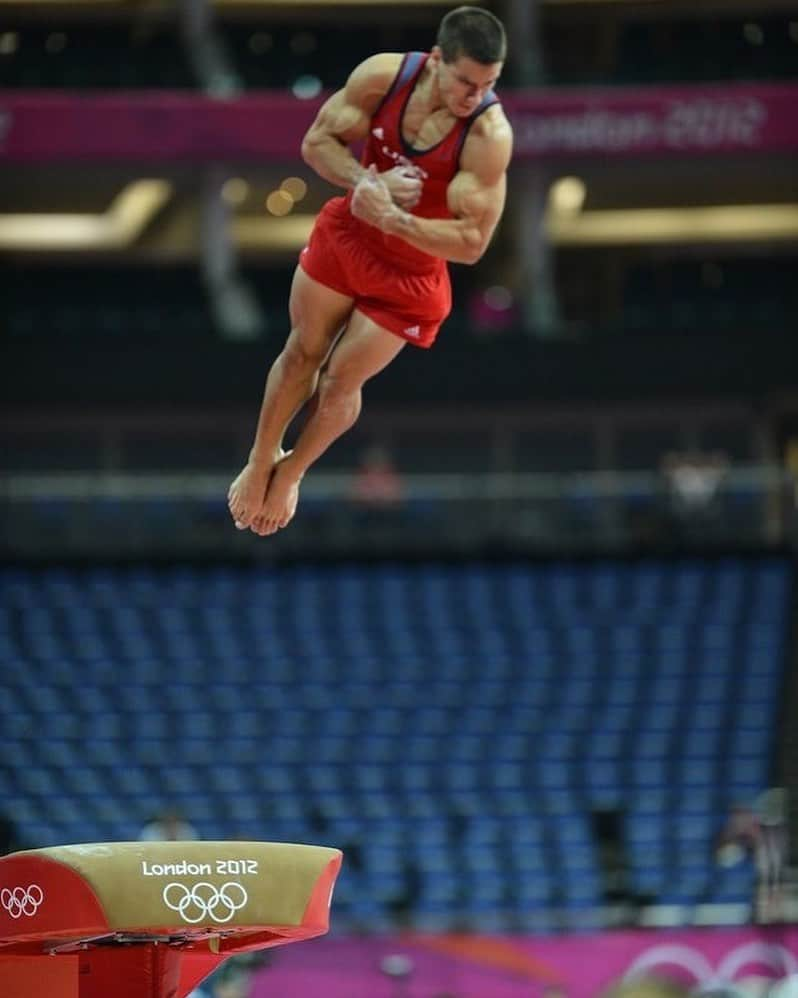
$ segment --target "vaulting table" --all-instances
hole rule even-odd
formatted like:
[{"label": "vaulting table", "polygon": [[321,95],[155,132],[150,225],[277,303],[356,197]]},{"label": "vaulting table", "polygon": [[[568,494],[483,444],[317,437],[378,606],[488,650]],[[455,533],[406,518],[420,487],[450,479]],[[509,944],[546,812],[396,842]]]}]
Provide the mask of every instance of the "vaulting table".
[{"label": "vaulting table", "polygon": [[321,936],[328,930],[332,890],[343,859],[339,850],[318,846],[255,842],[204,842],[128,842],[73,845],[17,852],[0,859],[0,994],[9,998],[184,998],[228,956]]}]

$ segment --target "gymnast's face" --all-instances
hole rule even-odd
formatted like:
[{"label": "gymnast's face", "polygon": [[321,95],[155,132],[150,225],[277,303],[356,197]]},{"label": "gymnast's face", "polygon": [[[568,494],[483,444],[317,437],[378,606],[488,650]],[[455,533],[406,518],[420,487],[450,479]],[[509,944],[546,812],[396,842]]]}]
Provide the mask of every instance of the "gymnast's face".
[{"label": "gymnast's face", "polygon": [[446,108],[457,117],[466,117],[473,113],[487,94],[495,85],[499,78],[503,63],[483,64],[461,54],[454,62],[444,63],[440,49],[436,47],[433,51],[437,70],[439,91]]}]

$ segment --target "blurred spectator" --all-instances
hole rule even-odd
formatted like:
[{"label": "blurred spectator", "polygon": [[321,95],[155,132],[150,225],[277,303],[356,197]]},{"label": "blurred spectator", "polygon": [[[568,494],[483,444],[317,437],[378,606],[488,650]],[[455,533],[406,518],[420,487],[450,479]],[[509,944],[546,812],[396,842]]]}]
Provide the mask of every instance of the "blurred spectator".
[{"label": "blurred spectator", "polygon": [[788,839],[786,821],[786,790],[775,786],[764,792],[753,805],[741,803],[734,805],[717,843],[716,860],[721,866],[733,866],[749,857],[753,860],[757,875],[755,910],[757,921],[778,921],[783,915],[784,873],[787,859]]},{"label": "blurred spectator", "polygon": [[392,988],[393,998],[408,998],[411,979],[415,968],[413,960],[405,954],[395,953],[384,956],[379,965],[382,973],[392,981]]},{"label": "blurred spectator", "polygon": [[787,815],[787,791],[781,787],[773,787],[764,792],[757,800],[757,809],[760,825],[760,840],[756,860],[759,884],[758,897],[758,918],[763,921],[781,920],[784,916],[784,875],[787,864],[788,842]]},{"label": "blurred spectator", "polygon": [[720,452],[706,453],[694,450],[681,453],[673,452],[664,455],[661,467],[666,489],[666,520],[670,541],[702,544],[713,540],[713,534],[721,530],[723,521],[721,515],[720,488],[728,469],[727,457]]},{"label": "blurred spectator", "polygon": [[622,810],[617,808],[595,809],[591,814],[593,839],[596,847],[598,863],[602,878],[602,891],[605,904],[615,904],[633,901],[630,883],[629,862],[626,850],[624,830],[625,816]]},{"label": "blurred spectator", "polygon": [[23,847],[19,839],[15,822],[7,815],[0,813],[0,856],[5,855],[17,851]]},{"label": "blurred spectator", "polygon": [[703,453],[698,451],[690,451],[683,453],[668,453],[663,460],[663,471],[668,485],[672,508],[676,514],[690,516],[703,514],[711,509],[716,498],[722,481],[728,470],[728,461],[725,455],[720,452]]},{"label": "blurred spectator", "polygon": [[151,821],[144,825],[139,834],[139,841],[179,841],[196,840],[201,838],[194,826],[184,818],[179,810],[175,808],[168,808]]},{"label": "blurred spectator", "polygon": [[355,474],[352,486],[352,497],[355,502],[372,507],[395,507],[401,503],[404,497],[404,489],[401,477],[394,465],[389,453],[384,446],[375,445],[368,448],[364,453]]},{"label": "blurred spectator", "polygon": [[716,859],[719,864],[726,867],[735,865],[749,855],[754,855],[759,846],[761,831],[760,824],[755,810],[748,804],[738,802],[732,806],[726,824],[719,837],[716,850]]}]

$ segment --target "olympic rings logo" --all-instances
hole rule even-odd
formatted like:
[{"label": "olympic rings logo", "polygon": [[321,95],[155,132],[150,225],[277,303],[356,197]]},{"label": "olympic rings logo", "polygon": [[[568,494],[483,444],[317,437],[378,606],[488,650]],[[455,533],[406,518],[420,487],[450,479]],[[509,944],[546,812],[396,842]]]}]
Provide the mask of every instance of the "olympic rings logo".
[{"label": "olympic rings logo", "polygon": [[218,923],[226,923],[234,917],[235,913],[244,907],[248,900],[248,895],[244,887],[236,882],[227,882],[219,888],[208,882],[200,882],[190,888],[183,884],[172,882],[163,889],[163,900],[167,907],[177,912],[184,921],[190,924],[197,924],[209,919]]},{"label": "olympic rings logo", "polygon": [[0,892],[0,904],[12,919],[17,919],[23,916],[30,917],[34,916],[37,912],[44,899],[44,891],[36,884],[32,884],[27,887],[3,888]]},{"label": "olympic rings logo", "polygon": [[739,983],[752,973],[775,980],[798,976],[798,961],[788,949],[781,945],[757,940],[739,945],[729,952],[715,966],[705,954],[688,945],[673,943],[658,944],[641,953],[627,970],[625,977],[630,980],[654,972],[681,971],[681,976],[694,986],[690,994],[699,995],[721,990],[729,994],[742,998],[744,992]]}]

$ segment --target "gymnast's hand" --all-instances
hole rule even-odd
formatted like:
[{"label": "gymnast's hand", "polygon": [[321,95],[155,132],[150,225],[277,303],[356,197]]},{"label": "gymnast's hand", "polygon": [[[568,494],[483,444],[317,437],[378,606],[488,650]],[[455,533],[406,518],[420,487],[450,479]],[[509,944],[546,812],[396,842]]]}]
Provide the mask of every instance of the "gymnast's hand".
[{"label": "gymnast's hand", "polygon": [[380,179],[385,183],[395,204],[408,212],[417,205],[421,198],[423,185],[422,174],[420,170],[414,166],[409,164],[396,166],[389,170],[379,174]]},{"label": "gymnast's hand", "polygon": [[394,202],[387,184],[377,172],[373,164],[368,171],[354,187],[351,203],[351,211],[354,216],[381,229],[385,227],[387,219],[399,210]]}]

